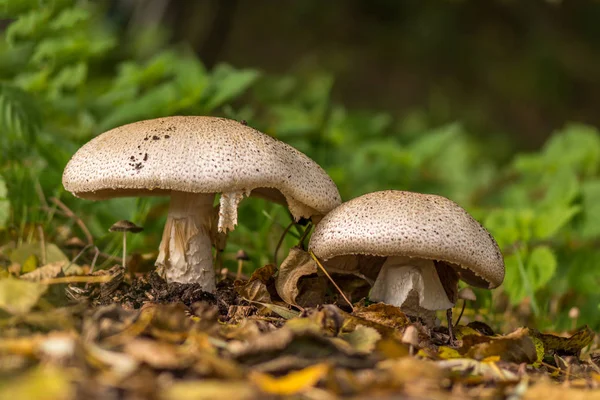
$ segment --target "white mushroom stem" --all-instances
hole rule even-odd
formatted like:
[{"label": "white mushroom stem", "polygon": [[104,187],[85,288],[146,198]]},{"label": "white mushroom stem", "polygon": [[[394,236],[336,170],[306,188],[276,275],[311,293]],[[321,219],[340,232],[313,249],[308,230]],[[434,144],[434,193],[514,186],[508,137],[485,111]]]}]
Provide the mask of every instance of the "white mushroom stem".
[{"label": "white mushroom stem", "polygon": [[199,283],[203,291],[214,292],[216,288],[215,274],[212,261],[212,254],[210,230],[213,208],[214,194],[189,193],[173,191],[171,195],[171,200],[167,219],[159,249],[159,253],[156,263],[159,273],[168,282],[191,283]]},{"label": "white mushroom stem", "polygon": [[[372,289],[370,295],[371,300],[380,301],[400,307],[407,306],[407,299],[416,293],[418,297],[418,306],[426,310],[442,310],[452,308],[453,304],[448,298],[441,282],[433,261],[424,259],[396,256],[388,257],[383,265]],[[410,308],[415,308],[411,303]]]},{"label": "white mushroom stem", "polygon": [[222,193],[220,199],[219,217],[218,226],[218,232],[223,232],[232,231],[237,223],[238,208],[239,202],[244,198],[244,192],[240,191],[232,191],[234,192]]}]

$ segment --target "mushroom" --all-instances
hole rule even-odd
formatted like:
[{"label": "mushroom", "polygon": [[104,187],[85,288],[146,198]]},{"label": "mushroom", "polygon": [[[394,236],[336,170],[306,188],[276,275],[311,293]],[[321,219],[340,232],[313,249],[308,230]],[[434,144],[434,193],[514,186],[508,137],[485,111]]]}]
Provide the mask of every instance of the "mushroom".
[{"label": "mushroom", "polygon": [[324,268],[351,273],[359,273],[376,278],[370,293],[370,299],[398,306],[409,314],[418,316],[428,323],[435,321],[435,310],[451,309],[456,301],[458,278],[475,287],[494,288],[502,283],[504,276],[504,264],[502,255],[493,237],[459,205],[441,196],[390,190],[367,194],[344,203],[326,215],[315,228],[309,244],[309,250],[325,261]]},{"label": "mushroom", "polygon": [[138,233],[143,231],[143,227],[139,226],[132,222],[127,220],[120,220],[113,224],[109,229],[110,232],[123,232],[123,256],[122,260],[123,268],[126,268],[126,238],[127,232]]},{"label": "mushroom", "polygon": [[[317,219],[341,203],[339,193],[330,177],[312,160],[294,148],[239,122],[222,118],[191,116],[177,116],[142,121],[115,128],[96,137],[79,149],[66,166],[63,175],[63,186],[77,197],[94,200],[131,196],[170,196],[170,206],[156,264],[161,275],[169,282],[199,283],[203,290],[211,292],[215,291],[215,273],[213,268],[211,247],[223,233],[232,230],[237,223],[237,206],[244,196],[254,195],[287,205],[296,220],[302,217]],[[213,205],[216,193],[221,193],[218,214]]]},{"label": "mushroom", "polygon": [[247,253],[242,249],[240,249],[236,254],[237,263],[238,263],[237,267],[237,271],[236,278],[237,280],[241,279],[243,266],[243,262],[248,260],[250,259]]}]

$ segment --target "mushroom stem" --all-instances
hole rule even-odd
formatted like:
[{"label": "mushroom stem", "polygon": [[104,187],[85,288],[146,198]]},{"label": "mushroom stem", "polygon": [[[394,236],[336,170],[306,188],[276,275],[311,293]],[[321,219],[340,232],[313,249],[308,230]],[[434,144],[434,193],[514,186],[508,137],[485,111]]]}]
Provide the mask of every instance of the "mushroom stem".
[{"label": "mushroom stem", "polygon": [[216,290],[215,274],[212,262],[212,255],[210,230],[213,208],[214,194],[190,193],[173,191],[171,195],[171,201],[165,227],[159,249],[160,250],[156,263],[159,273],[168,282],[191,283],[198,283],[204,291],[212,292]]},{"label": "mushroom stem", "polygon": [[[445,310],[450,308],[454,305],[448,298],[436,269],[433,261],[424,259],[396,256],[389,256],[383,265],[370,293],[371,300],[380,301],[400,307],[405,306],[407,312],[414,311],[415,307],[427,310]],[[409,298],[413,291],[418,296],[418,305],[405,304]]]},{"label": "mushroom stem", "polygon": [[123,251],[122,264],[124,269],[126,269],[126,253],[127,255],[126,248],[126,237],[127,233],[125,230],[123,233]]}]

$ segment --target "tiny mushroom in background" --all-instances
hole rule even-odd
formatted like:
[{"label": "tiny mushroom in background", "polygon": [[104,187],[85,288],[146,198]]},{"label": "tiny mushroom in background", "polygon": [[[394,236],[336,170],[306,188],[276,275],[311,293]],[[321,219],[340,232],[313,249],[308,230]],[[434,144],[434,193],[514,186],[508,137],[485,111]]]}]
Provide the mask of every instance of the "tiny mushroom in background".
[{"label": "tiny mushroom in background", "polygon": [[[287,205],[294,218],[319,218],[341,203],[336,185],[322,168],[304,154],[292,147],[239,122],[223,118],[192,116],[178,116],[142,121],[115,128],[96,137],[79,149],[66,166],[63,175],[63,186],[77,197],[94,200],[135,196],[170,196],[170,206],[156,262],[159,272],[168,282],[197,283],[206,291],[214,292],[216,286],[211,247],[223,233],[233,229],[237,222],[237,206],[244,196],[258,196]],[[216,212],[213,205],[216,193],[221,193],[219,208]]]},{"label": "tiny mushroom in background", "polygon": [[463,287],[458,293],[458,299],[462,299],[463,301],[461,311],[458,317],[456,322],[454,324],[455,326],[458,325],[461,319],[465,309],[467,300],[470,301],[476,301],[476,296],[473,290],[469,287]]},{"label": "tiny mushroom in background", "polygon": [[242,272],[243,266],[243,262],[248,260],[250,259],[247,253],[242,249],[240,249],[236,254],[237,264],[238,262],[237,269],[236,279],[241,279]]},{"label": "tiny mushroom in background", "polygon": [[123,255],[122,262],[123,268],[126,268],[126,259],[127,255],[126,248],[126,242],[127,232],[138,233],[143,231],[143,227],[139,226],[132,222],[127,220],[119,220],[109,228],[110,232],[123,232]]},{"label": "tiny mushroom in background", "polygon": [[[428,323],[435,321],[435,310],[449,310],[448,315],[451,319],[451,309],[456,301],[459,278],[475,287],[494,288],[502,283],[504,276],[504,261],[498,245],[490,234],[462,208],[450,200],[441,196],[391,190],[367,194],[344,203],[326,215],[315,228],[308,247],[316,256],[325,261],[324,268],[351,273],[361,271],[366,266],[378,272],[370,294],[370,299],[398,306],[409,314],[420,317]],[[452,327],[450,318],[449,329],[452,342]]]}]

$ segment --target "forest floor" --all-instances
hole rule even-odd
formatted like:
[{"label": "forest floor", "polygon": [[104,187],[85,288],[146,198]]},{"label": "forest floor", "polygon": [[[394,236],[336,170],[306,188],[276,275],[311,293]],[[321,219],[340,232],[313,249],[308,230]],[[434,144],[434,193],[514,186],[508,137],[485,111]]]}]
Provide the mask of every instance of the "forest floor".
[{"label": "forest floor", "polygon": [[218,285],[216,295],[203,292],[197,285],[167,284],[154,272],[138,273],[132,278],[120,265],[92,273],[82,267],[65,268],[64,260],[45,265],[17,278],[5,276],[0,279],[0,399],[241,399],[289,397],[303,399],[363,398],[368,399],[415,398],[600,399],[600,355],[598,335],[585,326],[566,334],[544,334],[527,327],[499,334],[481,321],[455,326],[456,343],[450,343],[448,331],[444,326],[431,329],[408,317],[396,307],[362,301],[353,305],[331,304],[301,310],[290,308],[275,293],[272,265],[260,268],[248,280],[235,280],[225,275]]}]

